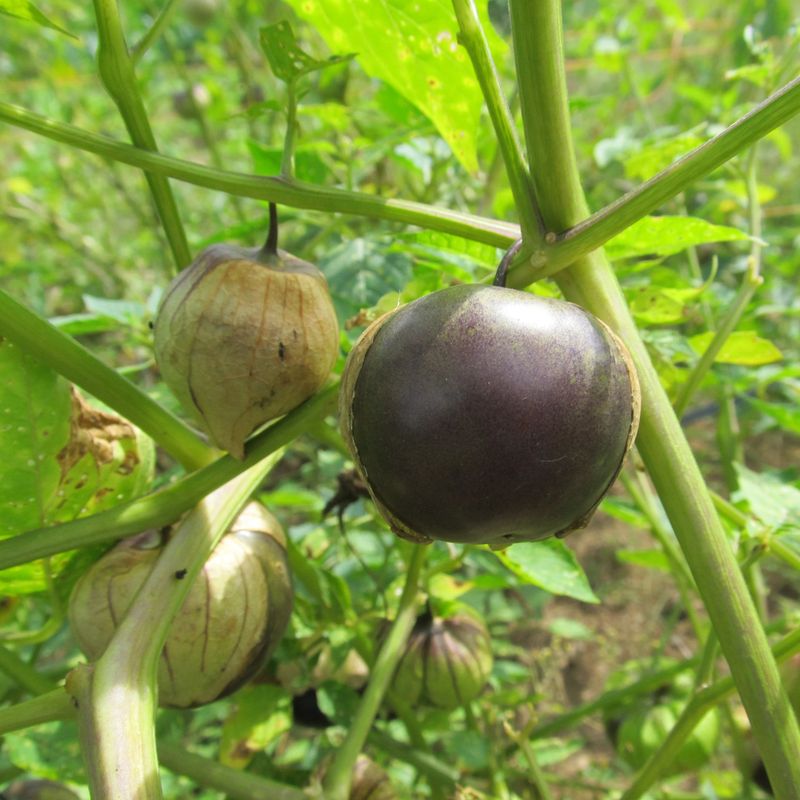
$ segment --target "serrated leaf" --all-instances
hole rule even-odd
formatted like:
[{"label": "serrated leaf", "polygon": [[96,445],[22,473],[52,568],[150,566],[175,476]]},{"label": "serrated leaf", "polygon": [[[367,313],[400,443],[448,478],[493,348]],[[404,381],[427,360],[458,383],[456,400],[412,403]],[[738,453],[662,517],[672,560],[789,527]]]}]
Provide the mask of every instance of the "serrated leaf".
[{"label": "serrated leaf", "polygon": [[275,76],[286,83],[295,82],[299,77],[335,64],[340,64],[353,59],[356,53],[337,55],[325,60],[314,59],[299,47],[290,24],[285,20],[260,29],[260,42],[263,51]]},{"label": "serrated leaf", "polygon": [[[759,337],[755,331],[735,331],[727,338],[715,359],[715,363],[733,364],[743,366],[757,366],[773,363],[782,359],[782,352],[770,341]],[[689,345],[701,356],[711,343],[714,337],[714,332],[706,332],[689,338]]]},{"label": "serrated leaf", "polygon": [[223,725],[220,746],[220,762],[239,769],[245,768],[254,755],[268,746],[285,732],[291,729],[293,720],[291,694],[280,686],[266,684],[244,688],[236,696],[236,706]]},{"label": "serrated leaf", "polygon": [[693,132],[687,132],[674,137],[643,146],[640,150],[628,157],[624,163],[625,172],[628,177],[638,181],[645,181],[703,142],[703,137]]},{"label": "serrated leaf", "polygon": [[430,119],[466,169],[471,172],[477,171],[476,138],[483,99],[466,53],[457,43],[457,24],[450,4],[436,0],[287,0],[297,13],[313,25],[331,49],[357,51],[357,59],[367,73],[389,84]]},{"label": "serrated leaf", "polygon": [[656,255],[662,257],[677,253],[690,247],[708,243],[745,240],[749,238],[747,234],[735,228],[713,224],[699,218],[683,216],[665,216],[646,216],[606,243],[606,253],[611,260],[616,260]]},{"label": "serrated leaf", "polygon": [[495,551],[496,557],[521,580],[556,595],[564,595],[586,602],[595,603],[599,601],[590,586],[583,570],[571,550],[559,539],[552,538],[543,541],[515,544],[502,551]]},{"label": "serrated leaf", "polygon": [[771,527],[776,528],[786,525],[800,525],[800,490],[768,474],[755,472],[740,464],[735,464],[739,487],[733,499],[746,501],[750,512]]},{"label": "serrated leaf", "polygon": [[33,22],[41,26],[55,30],[72,38],[76,39],[77,37],[47,17],[36,7],[28,0],[0,0],[0,14],[10,16],[15,18]]}]

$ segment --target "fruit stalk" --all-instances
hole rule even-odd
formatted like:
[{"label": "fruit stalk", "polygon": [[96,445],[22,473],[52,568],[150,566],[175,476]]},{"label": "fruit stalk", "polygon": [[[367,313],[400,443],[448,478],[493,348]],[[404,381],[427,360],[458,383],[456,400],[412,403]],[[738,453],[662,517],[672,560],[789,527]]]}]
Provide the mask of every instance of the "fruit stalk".
[{"label": "fruit stalk", "polygon": [[[161,555],[101,658],[93,665],[80,665],[67,678],[67,690],[77,702],[81,746],[93,795],[121,800],[162,800],[155,741],[156,681],[157,666],[172,620],[182,604],[194,580],[219,539],[228,528],[241,507],[279,458],[273,455],[206,497],[187,517]],[[179,572],[184,579],[175,579]]]},{"label": "fruit stalk", "polygon": [[[584,306],[610,325],[627,344],[635,361],[641,384],[643,405],[638,447],[667,512],[696,581],[746,709],[777,798],[800,797],[800,730],[783,688],[766,637],[698,467],[631,316],[613,271],[602,253],[595,252],[575,262],[557,278],[564,296]],[[588,209],[580,182],[572,142],[564,67],[561,10],[559,0],[544,0],[538,3],[511,0],[512,31],[526,138],[544,220],[549,230],[566,230],[588,216]]]}]

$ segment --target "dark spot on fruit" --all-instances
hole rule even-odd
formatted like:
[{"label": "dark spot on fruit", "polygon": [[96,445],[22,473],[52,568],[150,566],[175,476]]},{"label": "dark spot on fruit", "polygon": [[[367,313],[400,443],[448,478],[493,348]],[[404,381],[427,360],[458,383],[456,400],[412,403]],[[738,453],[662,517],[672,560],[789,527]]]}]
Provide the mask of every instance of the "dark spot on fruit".
[{"label": "dark spot on fruit", "polygon": [[179,580],[180,580],[184,579],[187,574],[188,570],[185,568],[178,570],[175,573],[175,578]]},{"label": "dark spot on fruit", "polygon": [[279,342],[278,350],[278,354],[281,361],[284,361],[285,357],[285,347],[283,343],[284,342]]}]

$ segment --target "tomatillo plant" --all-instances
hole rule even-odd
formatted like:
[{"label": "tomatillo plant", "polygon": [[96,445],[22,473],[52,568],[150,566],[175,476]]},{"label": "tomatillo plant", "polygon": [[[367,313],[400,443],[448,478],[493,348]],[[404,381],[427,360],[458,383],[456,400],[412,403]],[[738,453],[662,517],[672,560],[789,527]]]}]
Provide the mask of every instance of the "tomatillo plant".
[{"label": "tomatillo plant", "polygon": [[[797,652],[800,477],[790,447],[798,430],[796,320],[783,312],[796,294],[794,152],[787,123],[800,109],[796,34],[779,2],[754,19],[748,3],[719,21],[731,46],[684,51],[682,36],[710,37],[697,10],[562,6],[558,1],[393,0],[388,3],[286,0],[295,16],[251,3],[93,1],[93,13],[52,20],[33,6],[0,9],[11,33],[1,69],[13,77],[0,112],[10,171],[2,182],[5,283],[0,296],[0,730],[6,738],[0,780],[15,794],[43,790],[118,800],[200,797],[354,800],[575,795],[579,788],[560,762],[578,741],[595,796],[633,799],[674,778],[693,791],[721,765],[718,742],[734,742],[736,792],[752,797],[753,769],[741,731],[748,730],[776,799],[800,798],[800,730],[775,662]],[[597,648],[613,628],[610,583],[629,589],[622,628],[638,671],[578,700],[575,684],[603,686],[617,647]],[[579,725],[597,712],[616,725],[617,760],[610,766]],[[580,620],[554,594],[599,606]]]}]

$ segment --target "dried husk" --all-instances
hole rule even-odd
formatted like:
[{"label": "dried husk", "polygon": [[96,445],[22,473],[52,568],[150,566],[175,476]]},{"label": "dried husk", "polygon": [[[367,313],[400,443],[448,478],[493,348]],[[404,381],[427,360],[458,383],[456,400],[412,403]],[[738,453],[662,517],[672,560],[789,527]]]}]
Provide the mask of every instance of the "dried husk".
[{"label": "dried husk", "polygon": [[[292,605],[292,589],[283,531],[275,518],[259,504],[251,503],[221,540],[195,580],[184,603],[172,623],[158,667],[159,704],[174,707],[193,707],[209,703],[234,691],[258,672],[278,643],[288,623]],[[69,605],[69,622],[83,652],[91,660],[99,659],[162,550],[162,534],[152,531],[124,540],[95,563],[74,586]]]},{"label": "dried husk", "polygon": [[293,409],[319,390],[328,378],[338,352],[339,340],[338,322],[323,274],[312,265],[282,251],[266,256],[262,250],[215,245],[208,248],[168,286],[153,326],[155,354],[163,379],[187,411],[209,435],[215,445],[242,459],[245,439],[259,426]]}]

